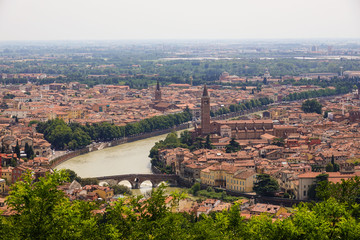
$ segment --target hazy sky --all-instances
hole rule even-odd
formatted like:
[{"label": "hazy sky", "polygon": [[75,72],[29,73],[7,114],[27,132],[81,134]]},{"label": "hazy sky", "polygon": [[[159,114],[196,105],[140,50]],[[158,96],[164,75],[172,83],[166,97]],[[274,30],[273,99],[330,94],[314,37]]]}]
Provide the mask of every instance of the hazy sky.
[{"label": "hazy sky", "polygon": [[209,39],[274,38],[360,38],[360,0],[214,0],[110,0],[0,0],[0,41],[9,40],[93,40],[134,39]]}]

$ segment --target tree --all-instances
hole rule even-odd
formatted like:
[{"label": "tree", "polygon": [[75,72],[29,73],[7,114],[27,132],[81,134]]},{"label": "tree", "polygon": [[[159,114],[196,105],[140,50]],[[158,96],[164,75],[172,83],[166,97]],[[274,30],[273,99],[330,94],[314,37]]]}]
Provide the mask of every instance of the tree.
[{"label": "tree", "polygon": [[14,152],[17,156],[17,158],[20,158],[20,147],[18,142],[17,140],[16,145],[14,149]]},{"label": "tree", "polygon": [[82,186],[89,185],[97,185],[99,184],[99,180],[92,178],[80,178],[80,182],[79,182]]},{"label": "tree", "polygon": [[235,142],[235,138],[232,138],[229,143],[230,144],[226,145],[226,151],[227,153],[236,152],[240,150],[241,150],[241,148],[240,144],[236,141]]},{"label": "tree", "polygon": [[210,139],[210,135],[207,135],[205,143],[204,148],[209,149],[213,149],[213,145],[211,143]]},{"label": "tree", "polygon": [[334,154],[333,156],[332,154],[331,163],[333,167],[333,172],[338,172],[340,170],[340,166],[336,163],[335,162]]},{"label": "tree", "polygon": [[193,142],[191,135],[189,131],[185,130],[185,131],[180,133],[180,142],[183,144],[187,144],[185,145],[190,146],[194,143]]},{"label": "tree", "polygon": [[257,182],[255,183],[253,188],[256,193],[260,195],[269,196],[273,196],[274,192],[277,192],[275,191],[279,190],[279,186],[278,182],[269,175],[267,174],[260,174],[258,175],[257,176]]},{"label": "tree", "polygon": [[322,105],[315,99],[310,99],[312,100],[307,100],[302,103],[302,105],[301,109],[306,113],[312,113],[314,112],[320,114],[322,113]]},{"label": "tree", "polygon": [[195,196],[197,196],[199,191],[201,190],[200,182],[199,184],[198,182],[196,183],[190,188],[189,193],[190,193]]},{"label": "tree", "polygon": [[329,163],[326,165],[325,171],[326,169],[326,172],[334,172],[334,168],[333,164]]},{"label": "tree", "polygon": [[67,175],[69,179],[69,182],[73,182],[75,180],[80,183],[81,182],[81,178],[78,176],[76,172],[70,169],[65,169],[64,171]]},{"label": "tree", "polygon": [[95,209],[95,204],[91,202],[81,201],[71,203],[58,186],[63,184],[67,179],[67,174],[63,171],[56,171],[51,174],[47,174],[46,177],[40,177],[39,181],[33,181],[30,171],[23,175],[23,181],[18,181],[12,185],[10,194],[7,200],[7,204],[17,213],[15,215],[7,219],[5,223],[7,235],[2,234],[2,238],[8,239],[80,239],[80,237],[96,239],[98,229],[96,226],[96,219],[90,212]]},{"label": "tree", "polygon": [[[153,190],[149,199],[141,196],[130,196],[113,201],[107,205],[104,214],[95,214],[100,207],[105,206],[92,201],[70,201],[58,187],[68,180],[66,172],[62,170],[41,178],[37,182],[32,179],[30,171],[23,177],[23,181],[19,181],[14,184],[7,200],[8,205],[14,210],[14,215],[6,216],[0,216],[0,233],[3,240],[21,239],[118,239],[359,239],[360,235],[358,198],[360,181],[358,177],[335,184],[330,183],[325,190],[334,196],[317,203],[301,203],[296,206],[291,217],[275,221],[268,215],[253,217],[246,221],[240,215],[240,208],[238,204],[234,204],[229,211],[216,212],[198,217],[188,214],[171,211],[179,204],[179,200],[185,197],[183,193],[171,193],[173,200],[167,204],[163,186]],[[200,189],[200,184],[196,183],[192,188],[197,193]],[[224,193],[218,193],[220,197],[225,199],[229,196]],[[319,180],[325,180],[326,176],[319,176]],[[216,194],[211,190],[210,194]]]},{"label": "tree", "polygon": [[325,111],[323,117],[324,118],[328,118],[328,115],[329,111]]},{"label": "tree", "polygon": [[284,139],[280,137],[278,138],[274,138],[273,143],[271,144],[283,147],[285,144]]},{"label": "tree", "polygon": [[312,185],[310,187],[308,191],[308,198],[312,200],[328,199],[329,193],[330,192],[326,191],[329,183],[328,180],[328,174],[319,174],[316,178],[315,183]]},{"label": "tree", "polygon": [[264,85],[267,85],[268,82],[266,77],[264,77],[263,82]]},{"label": "tree", "polygon": [[112,188],[114,190],[114,194],[122,194],[131,195],[132,193],[130,189],[126,186],[122,185],[111,185],[110,188]]},{"label": "tree", "polygon": [[33,149],[33,148],[34,147],[30,146],[29,145],[26,141],[25,146],[25,153],[27,157],[27,159],[33,159],[35,155]]}]

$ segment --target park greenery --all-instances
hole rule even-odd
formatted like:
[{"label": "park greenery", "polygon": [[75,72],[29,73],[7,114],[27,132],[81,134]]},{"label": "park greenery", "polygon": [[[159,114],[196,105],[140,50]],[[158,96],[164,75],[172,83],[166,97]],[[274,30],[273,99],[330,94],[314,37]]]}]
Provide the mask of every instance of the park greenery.
[{"label": "park greenery", "polygon": [[306,113],[315,113],[322,114],[322,105],[315,99],[308,99],[302,103],[301,109]]},{"label": "park greenery", "polygon": [[159,130],[168,129],[191,120],[191,115],[188,109],[184,109],[186,110],[180,113],[153,117],[139,121],[140,122],[130,123],[124,126],[119,126],[106,122],[82,125],[78,123],[66,123],[61,119],[48,120],[47,122],[39,122],[37,125],[37,131],[44,134],[45,139],[50,142],[55,149],[68,149],[75,150],[86,146],[95,141],[111,141],[125,137],[129,137]]},{"label": "park greenery", "polygon": [[[166,204],[163,186],[152,191],[150,198],[144,199],[140,196],[130,196],[126,198],[121,198],[109,205],[103,205],[103,202],[71,200],[57,187],[69,180],[64,171],[56,171],[34,182],[30,173],[23,177],[23,181],[19,181],[12,185],[10,194],[7,199],[7,204],[13,210],[11,215],[0,217],[0,233],[2,239],[74,239],[170,239],[245,239],[249,240],[262,239],[317,239],[321,240],[330,239],[360,239],[359,204],[359,178],[348,180],[338,184],[326,183],[318,193],[324,201],[294,206],[291,217],[273,221],[270,215],[257,216],[247,220],[240,216],[240,205],[234,204],[229,211],[218,212],[198,217],[190,213],[179,213],[171,211],[184,196],[180,193],[172,193],[173,199],[170,204]],[[105,214],[97,213],[99,209],[105,207]]]}]

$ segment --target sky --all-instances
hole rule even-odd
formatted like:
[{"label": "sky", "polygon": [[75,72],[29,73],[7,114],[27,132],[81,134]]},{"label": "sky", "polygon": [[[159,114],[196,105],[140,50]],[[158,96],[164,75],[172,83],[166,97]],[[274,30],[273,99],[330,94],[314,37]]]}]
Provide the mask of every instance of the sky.
[{"label": "sky", "polygon": [[55,40],[111,40],[134,39],[253,39],[340,38],[360,38],[360,0],[215,0],[93,0],[0,0],[0,41]]}]

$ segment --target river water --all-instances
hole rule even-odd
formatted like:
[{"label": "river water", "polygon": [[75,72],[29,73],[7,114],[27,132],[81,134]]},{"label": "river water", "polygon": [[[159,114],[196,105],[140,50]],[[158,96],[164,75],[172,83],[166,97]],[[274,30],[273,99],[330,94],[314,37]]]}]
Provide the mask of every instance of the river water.
[{"label": "river water", "polygon": [[[146,174],[151,173],[151,167],[150,158],[148,157],[150,150],[154,145],[157,142],[166,138],[167,134],[157,136],[108,148],[92,152],[78,156],[62,163],[55,168],[60,169],[70,169],[76,172],[81,178],[129,174]],[[181,131],[177,131],[178,135],[179,135]]]}]

